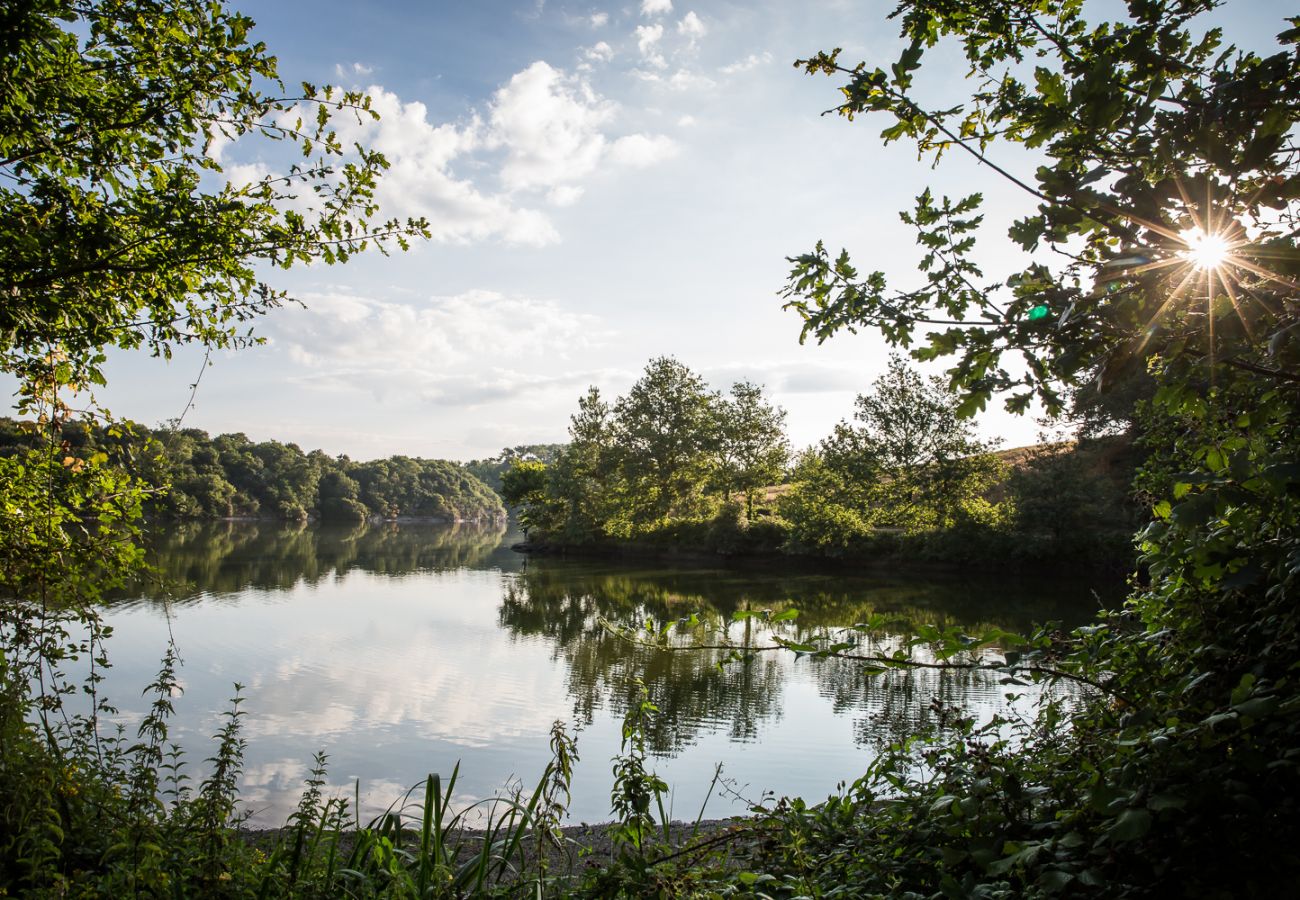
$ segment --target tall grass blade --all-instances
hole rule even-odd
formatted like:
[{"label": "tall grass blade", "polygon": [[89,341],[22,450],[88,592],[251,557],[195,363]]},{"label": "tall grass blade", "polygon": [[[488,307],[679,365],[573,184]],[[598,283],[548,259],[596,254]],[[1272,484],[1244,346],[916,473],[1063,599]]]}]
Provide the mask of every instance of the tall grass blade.
[{"label": "tall grass blade", "polygon": [[426,782],[425,799],[422,820],[418,879],[417,884],[418,896],[422,898],[426,896],[433,859],[431,855],[432,847],[432,835],[435,795],[435,781],[438,776],[428,775]]}]

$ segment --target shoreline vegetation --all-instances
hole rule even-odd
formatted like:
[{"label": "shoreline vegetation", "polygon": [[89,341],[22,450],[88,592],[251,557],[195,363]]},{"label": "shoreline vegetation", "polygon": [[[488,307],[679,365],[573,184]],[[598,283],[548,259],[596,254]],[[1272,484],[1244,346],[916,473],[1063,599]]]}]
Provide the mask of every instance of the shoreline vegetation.
[{"label": "shoreline vegetation", "polygon": [[751,567],[757,570],[822,571],[836,573],[880,573],[949,575],[973,571],[983,573],[998,571],[1027,576],[1058,572],[1123,582],[1133,571],[1131,561],[1124,556],[1125,547],[1116,547],[1115,555],[1074,560],[1048,556],[1035,558],[982,556],[967,558],[937,555],[931,546],[918,542],[916,552],[910,552],[893,541],[886,552],[865,552],[859,556],[823,556],[786,553],[779,549],[718,551],[696,549],[686,546],[660,546],[638,542],[570,545],[521,540],[509,546],[512,551],[531,556],[613,561],[679,563],[689,565],[723,565],[729,568]]},{"label": "shoreline vegetation", "polygon": [[857,400],[854,420],[840,422],[830,436],[799,454],[792,454],[784,430],[784,411],[768,402],[761,388],[745,382],[733,386],[729,395],[709,391],[700,377],[673,358],[654,359],[626,396],[607,403],[594,386],[580,399],[566,445],[551,446],[546,460],[507,449],[499,458],[502,495],[517,511],[527,539],[513,548],[522,552],[593,556],[770,562],[777,559],[836,567],[963,567],[1106,572],[1126,576],[1137,566],[1133,534],[1147,509],[1131,485],[1143,454],[1129,433],[1132,411],[1080,412],[1088,431],[1080,440],[1061,440],[1004,451],[975,438],[971,423],[957,415],[961,400],[938,378],[925,379],[894,356],[887,371]]},{"label": "shoreline vegetation", "polygon": [[[526,866],[534,866],[543,858],[552,877],[579,880],[583,870],[605,868],[617,863],[620,850],[612,835],[620,823],[608,821],[557,826],[549,835],[531,834],[521,844],[525,852],[522,862]],[[690,854],[713,854],[724,869],[739,869],[742,862],[750,861],[762,838],[759,817],[750,815],[721,818],[702,818],[693,822],[673,820],[665,827],[657,825],[658,833],[665,837],[659,860],[677,859]],[[495,837],[491,827],[464,824],[448,830],[442,839],[455,847],[451,858],[461,867],[473,861]],[[238,829],[238,838],[256,851],[270,852],[287,838],[295,837],[292,827],[257,829]],[[405,827],[395,834],[394,845],[396,849],[420,847],[422,836],[418,827]],[[339,836],[339,849],[350,853],[362,830],[344,831]],[[649,865],[659,864],[652,858]]]}]

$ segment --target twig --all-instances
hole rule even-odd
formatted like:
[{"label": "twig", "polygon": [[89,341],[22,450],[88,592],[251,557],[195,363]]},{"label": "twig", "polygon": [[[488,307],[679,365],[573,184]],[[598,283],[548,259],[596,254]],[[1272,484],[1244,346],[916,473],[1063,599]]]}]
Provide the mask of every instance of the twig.
[{"label": "twig", "polygon": [[[821,657],[843,659],[872,664],[888,668],[900,668],[971,671],[976,670],[1014,672],[1045,675],[1075,681],[1089,686],[1104,693],[1128,701],[1127,695],[1112,687],[1085,676],[1045,666],[1028,666],[975,662],[968,663],[934,662],[838,652],[820,651]],[[685,645],[653,644],[642,641],[605,622],[606,628],[616,636],[640,648],[676,652],[706,650],[719,650],[753,652],[765,652],[791,650],[787,646],[780,644],[745,647],[728,644],[699,644]]]}]

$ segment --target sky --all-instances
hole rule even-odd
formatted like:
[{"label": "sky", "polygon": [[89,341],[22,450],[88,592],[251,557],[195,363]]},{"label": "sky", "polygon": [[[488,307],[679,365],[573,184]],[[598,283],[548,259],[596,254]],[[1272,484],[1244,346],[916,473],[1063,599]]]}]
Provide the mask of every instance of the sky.
[{"label": "sky", "polygon": [[[258,22],[254,33],[278,58],[282,79],[365,89],[383,118],[377,125],[343,132],[383,152],[392,164],[378,191],[386,215],[428,217],[434,238],[388,258],[371,253],[343,266],[314,265],[267,276],[305,304],[277,310],[256,325],[262,347],[214,354],[205,370],[201,352],[181,351],[170,362],[114,353],[101,400],[114,414],[152,425],[182,414],[199,371],[203,376],[184,425],[368,459],[396,454],[456,459],[492,456],[508,445],[565,441],[568,419],[589,384],[610,398],[623,394],[653,357],[673,355],[722,391],[741,378],[758,382],[785,411],[793,445],[812,445],[852,412],[853,398],[885,369],[889,349],[875,334],[840,335],[821,345],[799,343],[800,320],[779,298],[793,257],[824,238],[831,251],[847,246],[861,270],[881,269],[902,288],[917,282],[914,237],[897,217],[927,185],[955,197],[978,189],[987,195],[980,258],[990,276],[1024,263],[1006,244],[1006,225],[1031,207],[1015,189],[966,158],[952,157],[934,171],[906,144],[880,145],[881,120],[820,115],[837,103],[839,81],[797,72],[793,60],[841,46],[843,62],[892,63],[900,45],[888,2],[824,0],[566,2],[545,0],[463,2],[246,0],[232,4]],[[1231,38],[1257,46],[1281,28],[1282,11],[1266,0],[1238,0],[1223,18]],[[922,90],[938,103],[956,104],[970,90],[958,57],[948,52],[929,61]],[[1008,447],[1033,443],[1041,427],[1030,417],[1009,416],[993,404],[976,426]],[[276,163],[264,145],[241,140],[217,151],[230,179],[253,178]],[[1000,150],[999,162],[1029,178],[1034,159]]]}]

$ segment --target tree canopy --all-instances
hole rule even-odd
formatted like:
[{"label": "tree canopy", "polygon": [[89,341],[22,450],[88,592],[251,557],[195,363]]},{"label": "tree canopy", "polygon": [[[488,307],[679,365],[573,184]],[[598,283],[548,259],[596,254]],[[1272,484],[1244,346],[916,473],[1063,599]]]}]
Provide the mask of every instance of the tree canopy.
[{"label": "tree canopy", "polygon": [[[1088,22],[1078,2],[904,0],[894,13],[906,47],[892,65],[841,65],[838,51],[819,53],[797,65],[842,79],[840,115],[884,117],[883,142],[910,140],[926,160],[964,153],[1024,194],[1028,207],[1005,231],[1026,262],[990,278],[978,263],[979,193],[953,199],[924,192],[903,219],[919,241],[918,282],[896,289],[882,271],[861,274],[846,251],[832,257],[822,244],[795,259],[784,297],[803,318],[805,338],[870,327],[920,360],[944,360],[968,415],[1002,392],[1010,409],[1024,411],[1035,397],[1057,412],[1071,389],[1087,383],[1102,392],[1145,370],[1152,378],[1137,430],[1149,456],[1138,480],[1150,507],[1140,539],[1145,578],[1124,609],[1068,636],[1047,636],[1031,653],[1052,656],[1057,671],[1091,677],[1098,693],[1070,712],[1052,705],[1013,742],[964,718],[927,750],[928,778],[907,777],[908,747],[879,762],[826,817],[852,816],[852,823],[822,843],[809,822],[792,815],[789,863],[802,873],[801,891],[852,883],[865,894],[902,884],[921,895],[1225,896],[1287,892],[1297,864],[1300,776],[1294,750],[1300,731],[1294,663],[1300,648],[1295,592],[1300,569],[1300,370],[1297,126],[1300,122],[1300,19],[1279,20],[1278,46],[1260,51],[1224,46],[1220,30],[1203,26],[1214,0],[1134,0],[1115,21]],[[962,52],[973,87],[967,101],[941,109],[920,99],[933,55]],[[862,853],[837,856],[853,834]]]},{"label": "tree canopy", "polygon": [[527,523],[550,538],[573,543],[595,543],[612,538],[628,538],[672,521],[705,521],[736,491],[745,491],[753,513],[753,492],[780,479],[788,453],[783,411],[769,403],[760,387],[748,382],[734,384],[728,397],[710,389],[702,377],[673,357],[652,359],[627,394],[609,403],[594,386],[581,399],[570,423],[570,440],[547,466],[539,460],[522,460],[504,477],[508,500],[524,505]]},{"label": "tree canopy", "polygon": [[[166,355],[176,343],[197,342],[208,347],[236,346],[252,339],[246,323],[289,298],[266,279],[268,272],[313,260],[339,262],[368,247],[382,249],[428,231],[423,220],[379,220],[373,191],[388,162],[377,151],[342,146],[332,126],[336,116],[375,117],[366,96],[307,84],[287,93],[277,74],[276,59],[251,35],[252,19],[205,0],[84,2],[77,0],[38,0],[9,6],[4,14],[0,100],[0,270],[0,349],[5,370],[27,378],[56,359],[60,381],[98,382],[100,355],[105,347],[142,347]],[[285,169],[242,184],[227,180],[219,161],[231,142],[280,142],[287,151]]]},{"label": "tree canopy", "polygon": [[[186,342],[208,349],[240,347],[256,341],[250,322],[292,298],[274,280],[278,270],[309,262],[342,263],[363,250],[399,248],[428,231],[425,221],[381,219],[374,192],[387,161],[364,146],[343,147],[333,127],[339,116],[368,119],[375,115],[364,95],[306,84],[287,90],[278,78],[276,59],[252,36],[252,21],[215,0],[33,0],[0,7],[0,371],[18,379],[18,409],[27,419],[18,452],[0,457],[0,892],[30,895],[224,894],[237,851],[230,842],[242,749],[237,705],[221,727],[209,775],[190,788],[173,781],[172,804],[162,802],[168,714],[178,689],[176,648],[160,648],[161,662],[149,709],[130,739],[103,726],[112,707],[97,692],[108,657],[97,602],[141,573],[140,525],[145,503],[155,497],[144,458],[128,471],[119,453],[133,448],[131,430],[96,407],[90,389],[103,384],[106,349],[143,349],[164,357]],[[180,491],[195,503],[219,509],[263,488],[268,501],[281,504],[317,486],[311,463],[281,446],[246,454],[240,440],[217,440],[193,449],[194,480]],[[252,146],[278,169],[246,182],[230,179],[221,161]],[[338,472],[332,497],[346,507],[360,481]],[[78,415],[96,420],[97,440],[78,442],[88,428]],[[268,468],[280,472],[275,487],[257,482]]]},{"label": "tree canopy", "polygon": [[[850,119],[875,112],[892,120],[880,134],[884,143],[910,139],[924,158],[966,153],[1023,192],[1032,208],[1007,229],[1014,246],[1035,253],[1026,268],[989,280],[976,260],[982,193],[951,199],[924,192],[904,218],[921,246],[919,285],[892,289],[880,270],[862,276],[845,251],[833,259],[823,246],[797,257],[784,296],[804,320],[803,336],[824,340],[840,329],[877,328],[889,340],[926,359],[953,357],[952,381],[967,395],[967,413],[1005,390],[1009,408],[1023,410],[1035,395],[1055,412],[1063,388],[1094,378],[1105,384],[1153,359],[1186,377],[1215,365],[1294,383],[1300,352],[1294,297],[1300,266],[1293,249],[1298,186],[1291,130],[1297,114],[1297,21],[1279,35],[1279,50],[1267,56],[1223,45],[1219,29],[1196,32],[1196,18],[1219,5],[1215,0],[1131,4],[1129,20],[1089,24],[1079,3],[1034,4],[1015,1],[983,5],[903,2],[895,12],[908,48],[889,67],[843,66],[835,49],[798,62],[808,72],[847,77],[836,112]],[[968,101],[942,110],[919,101],[916,82],[929,53],[959,44],[976,85]],[[1028,159],[1032,174],[1015,170]]]},{"label": "tree canopy", "polygon": [[713,426],[717,397],[698,374],[670,356],[650,360],[641,378],[613,406],[614,437],[613,451],[615,465],[626,485],[625,491],[634,519],[651,520],[676,512],[690,514],[713,465]]},{"label": "tree canopy", "polygon": [[870,521],[901,527],[948,527],[964,515],[969,516],[1000,475],[1000,466],[990,454],[992,446],[975,438],[972,422],[958,416],[959,399],[940,377],[924,378],[897,355],[891,355],[887,372],[874,382],[870,391],[856,396],[854,425],[842,422],[820,447],[825,466],[840,475],[842,483],[860,485],[861,504]]},{"label": "tree canopy", "polygon": [[717,410],[716,441],[718,459],[715,480],[722,485],[725,500],[729,500],[733,489],[745,492],[747,514],[754,516],[757,489],[777,483],[783,478],[790,455],[789,443],[785,433],[785,411],[765,400],[761,387],[746,380],[733,385],[728,396],[720,399]]}]

